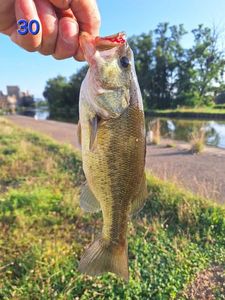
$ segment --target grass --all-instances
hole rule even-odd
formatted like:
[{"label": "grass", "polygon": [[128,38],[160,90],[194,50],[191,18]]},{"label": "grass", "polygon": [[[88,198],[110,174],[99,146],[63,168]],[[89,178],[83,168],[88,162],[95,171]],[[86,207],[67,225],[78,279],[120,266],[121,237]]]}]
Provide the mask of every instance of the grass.
[{"label": "grass", "polygon": [[[48,138],[29,131],[25,131],[16,127],[3,119],[0,119],[0,280],[0,299],[8,300],[15,299],[30,299],[34,300],[63,299],[151,299],[155,300],[178,299],[182,300],[187,299],[184,293],[187,287],[193,280],[199,271],[206,269],[213,265],[225,266],[225,231],[224,208],[179,189],[172,184],[163,182],[151,175],[148,176],[149,199],[139,216],[129,224],[129,250],[130,282],[126,284],[111,273],[95,278],[79,274],[77,268],[79,259],[84,249],[92,239],[94,235],[100,231],[102,223],[101,214],[90,215],[81,211],[78,204],[79,185],[84,179],[81,169],[80,155],[67,145],[61,145]],[[217,299],[222,299],[222,292],[217,290]]]},{"label": "grass", "polygon": [[178,114],[176,115],[182,114],[186,115],[184,114],[191,115],[189,114],[198,115],[204,114],[217,115],[224,115],[225,113],[225,107],[221,106],[217,106],[213,107],[206,107],[192,108],[182,107],[175,109],[157,110],[150,111],[150,113],[152,112],[155,114],[165,115],[165,116],[172,113],[173,114]]},{"label": "grass", "polygon": [[224,109],[225,111],[225,104],[217,104],[213,107],[216,109]]},{"label": "grass", "polygon": [[193,131],[190,137],[191,151],[192,153],[197,154],[198,154],[204,151],[205,145],[205,132],[204,128],[199,129],[201,130],[197,130]]},{"label": "grass", "polygon": [[157,119],[153,122],[152,123],[150,127],[152,127],[148,129],[151,130],[152,134],[152,139],[151,144],[155,145],[159,145],[160,143],[161,136],[160,133],[160,121],[161,120]]},{"label": "grass", "polygon": [[165,145],[167,148],[176,148],[176,144],[172,142],[170,142]]}]

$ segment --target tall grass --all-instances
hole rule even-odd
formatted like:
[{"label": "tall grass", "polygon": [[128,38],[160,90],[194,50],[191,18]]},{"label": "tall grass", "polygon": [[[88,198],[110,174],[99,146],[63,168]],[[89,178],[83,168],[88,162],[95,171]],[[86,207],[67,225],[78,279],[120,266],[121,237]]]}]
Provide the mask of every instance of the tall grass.
[{"label": "tall grass", "polygon": [[202,128],[198,131],[196,130],[191,133],[189,138],[191,146],[191,152],[194,153],[198,154],[204,151],[205,145],[205,130],[206,129]]},{"label": "tall grass", "polygon": [[161,137],[160,130],[160,119],[156,119],[148,123],[148,133],[147,140],[148,144],[151,144],[156,145],[160,144]]}]

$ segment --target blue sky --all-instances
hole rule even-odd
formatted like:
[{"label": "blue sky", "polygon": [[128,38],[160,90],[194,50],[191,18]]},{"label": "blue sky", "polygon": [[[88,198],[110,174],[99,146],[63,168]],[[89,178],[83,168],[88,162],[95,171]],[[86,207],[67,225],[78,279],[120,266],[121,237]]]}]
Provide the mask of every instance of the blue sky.
[{"label": "blue sky", "polygon": [[[220,28],[225,28],[225,0],[159,0],[155,1],[151,0],[98,0],[98,2],[102,18],[101,35],[108,35],[122,30],[127,32],[128,36],[145,32],[155,28],[159,22],[168,22],[172,25],[177,24],[183,24],[187,30],[191,30],[201,23],[207,26],[211,26],[214,24]],[[47,80],[60,74],[68,77],[77,71],[83,64],[71,59],[58,61],[50,57],[46,57],[36,53],[29,53],[15,45],[5,36],[0,34],[0,90],[6,91],[5,89],[6,85],[19,85],[23,91],[28,90],[37,97],[41,97]],[[190,45],[192,39],[188,36],[185,40],[185,44]]]}]

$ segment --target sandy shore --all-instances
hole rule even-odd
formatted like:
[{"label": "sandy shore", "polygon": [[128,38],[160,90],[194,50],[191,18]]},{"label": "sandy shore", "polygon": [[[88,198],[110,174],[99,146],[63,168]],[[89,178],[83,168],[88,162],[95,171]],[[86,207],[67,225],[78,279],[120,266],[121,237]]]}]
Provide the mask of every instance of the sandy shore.
[{"label": "sandy shore", "polygon": [[[175,142],[176,147],[171,148],[166,146],[171,142],[167,140],[163,140],[160,146],[147,145],[146,168],[162,179],[173,181],[177,184],[193,192],[215,200],[221,203],[225,203],[225,150],[210,147],[206,147],[205,151],[197,156],[190,153],[188,143]],[[46,121],[36,120],[32,118],[20,116],[10,116],[9,119],[18,125],[26,128],[30,128],[48,135],[60,142],[72,144],[74,147],[79,148],[76,132],[76,126],[77,125],[54,121]]]}]

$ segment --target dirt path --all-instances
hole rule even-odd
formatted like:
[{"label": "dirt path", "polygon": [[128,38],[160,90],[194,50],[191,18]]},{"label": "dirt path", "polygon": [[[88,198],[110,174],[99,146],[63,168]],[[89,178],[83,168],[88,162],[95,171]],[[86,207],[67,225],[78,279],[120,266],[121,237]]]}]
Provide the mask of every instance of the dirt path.
[{"label": "dirt path", "polygon": [[[147,146],[146,164],[146,168],[152,171],[156,175],[163,179],[174,181],[178,184],[192,191],[208,198],[212,198],[221,203],[225,203],[225,150],[221,150],[214,148],[206,148],[205,152],[199,155],[192,155],[187,148],[187,144],[178,143],[176,148],[169,148],[164,146],[168,142],[164,141],[164,145],[154,146]],[[32,118],[20,116],[10,116],[9,119],[18,125],[38,131],[49,135],[60,142],[69,143],[78,148],[78,143],[76,135],[76,125],[61,122],[36,120]]]}]

